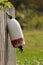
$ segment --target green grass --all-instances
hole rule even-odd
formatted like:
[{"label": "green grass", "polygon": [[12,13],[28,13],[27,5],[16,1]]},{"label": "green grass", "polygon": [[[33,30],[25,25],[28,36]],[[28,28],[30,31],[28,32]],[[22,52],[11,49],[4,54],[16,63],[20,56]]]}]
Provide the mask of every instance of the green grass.
[{"label": "green grass", "polygon": [[21,53],[17,48],[16,55],[17,65],[43,65],[43,31],[40,31],[36,30],[38,31],[34,30],[32,31],[24,31],[24,36],[26,44],[25,44],[23,53]]}]

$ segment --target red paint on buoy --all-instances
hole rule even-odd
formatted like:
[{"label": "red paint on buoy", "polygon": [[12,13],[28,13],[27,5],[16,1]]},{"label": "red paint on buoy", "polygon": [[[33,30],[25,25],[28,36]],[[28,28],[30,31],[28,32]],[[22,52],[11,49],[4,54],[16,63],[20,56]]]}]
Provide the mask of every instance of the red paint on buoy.
[{"label": "red paint on buoy", "polygon": [[23,38],[18,38],[20,39],[13,40],[11,41],[13,46],[15,47],[20,46],[22,46],[23,40]]}]

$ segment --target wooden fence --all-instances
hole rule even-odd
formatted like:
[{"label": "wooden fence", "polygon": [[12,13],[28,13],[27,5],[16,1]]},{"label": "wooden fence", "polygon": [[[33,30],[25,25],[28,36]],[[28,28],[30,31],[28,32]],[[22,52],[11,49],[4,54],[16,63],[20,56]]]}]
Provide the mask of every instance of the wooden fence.
[{"label": "wooden fence", "polygon": [[[14,49],[10,41],[10,40],[7,29],[7,21],[9,21],[9,20],[6,14],[4,14],[3,10],[0,10],[0,65],[16,65],[16,52],[15,47]],[[15,12],[14,8],[10,7],[11,8],[6,7],[5,10],[8,11],[14,18]]]}]

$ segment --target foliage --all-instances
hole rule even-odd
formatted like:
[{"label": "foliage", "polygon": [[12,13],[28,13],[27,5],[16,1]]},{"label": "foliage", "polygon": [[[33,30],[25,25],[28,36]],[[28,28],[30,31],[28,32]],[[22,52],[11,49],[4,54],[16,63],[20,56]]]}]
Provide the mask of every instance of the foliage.
[{"label": "foliage", "polygon": [[26,8],[30,8],[40,10],[38,11],[43,11],[43,0],[25,0],[27,1],[23,0],[7,0],[9,1],[16,7],[14,8],[18,8],[21,4],[24,4]]},{"label": "foliage", "polygon": [[3,7],[9,6],[7,7],[14,6],[11,4],[12,3],[7,0],[0,0],[0,7],[4,6]]},{"label": "foliage", "polygon": [[22,28],[25,29],[29,29],[27,30],[34,29],[43,29],[43,13],[39,13],[38,11],[31,9],[27,8],[29,9],[25,9],[25,6],[22,5],[19,9],[18,7],[18,11],[16,11],[16,18],[20,23]]}]

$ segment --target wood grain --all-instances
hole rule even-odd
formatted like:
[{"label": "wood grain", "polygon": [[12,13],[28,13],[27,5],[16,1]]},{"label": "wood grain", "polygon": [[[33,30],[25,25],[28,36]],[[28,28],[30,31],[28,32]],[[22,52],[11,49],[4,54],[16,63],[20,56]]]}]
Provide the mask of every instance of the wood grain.
[{"label": "wood grain", "polygon": [[[10,41],[9,33],[8,30],[7,23],[9,20],[6,14],[4,14],[3,10],[0,10],[0,65],[16,65],[16,49],[14,48],[13,47]],[[5,10],[9,12],[14,18],[15,16],[15,9],[11,7],[10,8],[6,7]]]}]

